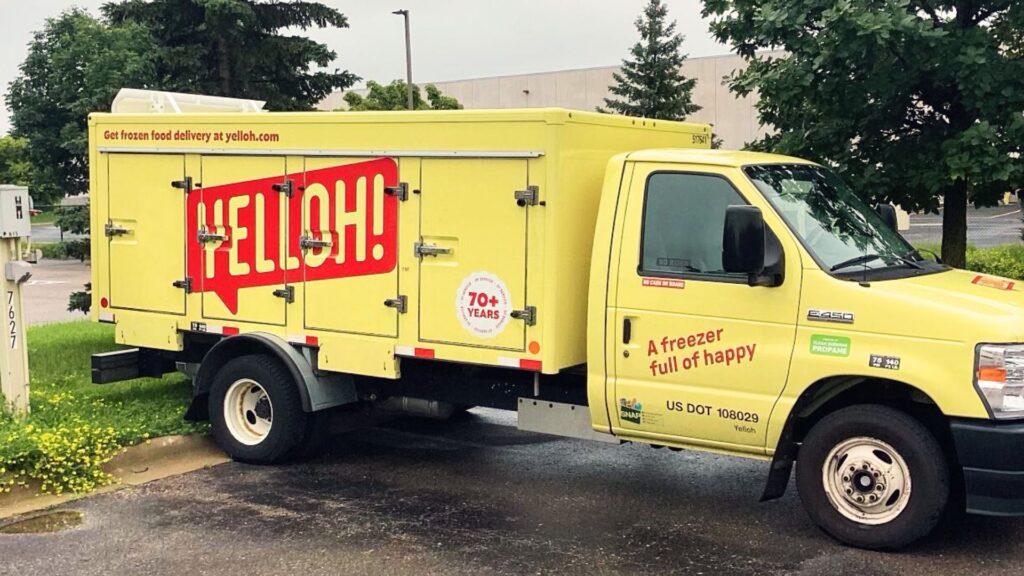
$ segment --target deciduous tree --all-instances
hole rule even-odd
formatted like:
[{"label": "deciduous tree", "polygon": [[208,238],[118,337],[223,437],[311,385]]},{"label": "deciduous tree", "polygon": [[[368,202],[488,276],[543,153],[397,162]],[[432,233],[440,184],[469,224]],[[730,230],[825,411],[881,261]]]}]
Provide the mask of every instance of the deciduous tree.
[{"label": "deciduous tree", "polygon": [[147,87],[153,79],[155,46],[146,30],[138,25],[111,27],[75,8],[49,20],[41,31],[34,34],[18,76],[10,86],[6,101],[11,113],[12,135],[26,140],[32,169],[31,192],[37,204],[54,204],[66,195],[88,191],[87,140],[87,118],[90,113],[107,111],[118,90],[124,86]]},{"label": "deciduous tree", "polygon": [[[367,92],[365,96],[352,92],[345,93],[344,98],[349,110],[357,111],[380,110],[405,110],[408,106],[406,83],[400,80],[395,80],[385,86],[371,80],[367,84]],[[419,86],[413,84],[413,101],[415,110],[437,110],[462,109],[462,105],[453,97],[444,95],[434,84],[425,85],[426,99],[422,98]]]},{"label": "deciduous tree", "polygon": [[[718,39],[729,43],[750,65],[732,76],[731,88],[739,94],[759,93],[758,111],[763,122],[776,128],[753,147],[806,157],[831,166],[867,198],[899,203],[909,210],[937,210],[944,201],[942,255],[945,262],[961,267],[965,264],[967,204],[992,205],[1006,192],[1024,187],[1024,169],[1020,156],[1024,138],[1024,3],[1005,0],[705,0],[704,15],[715,18],[711,27]],[[782,49],[784,53],[758,53],[765,49]]]},{"label": "deciduous tree", "polygon": [[30,184],[31,178],[31,165],[28,159],[28,145],[26,140],[8,136],[0,137],[0,184],[9,184],[26,186]]}]

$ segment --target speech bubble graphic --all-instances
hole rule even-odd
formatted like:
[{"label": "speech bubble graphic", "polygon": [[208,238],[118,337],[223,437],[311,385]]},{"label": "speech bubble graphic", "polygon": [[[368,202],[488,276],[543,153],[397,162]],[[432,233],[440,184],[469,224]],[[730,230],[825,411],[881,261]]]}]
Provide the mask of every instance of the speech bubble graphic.
[{"label": "speech bubble graphic", "polygon": [[[393,159],[382,158],[367,161],[198,189],[189,194],[187,201],[187,270],[195,292],[213,292],[232,314],[238,315],[238,291],[244,288],[388,273],[397,265],[398,198],[385,193],[385,187],[398,185],[398,166]],[[304,235],[315,241],[330,242],[329,246],[301,249],[299,240]],[[200,231],[223,236],[224,240],[198,241]],[[290,197],[274,188],[291,180],[293,193]]]}]

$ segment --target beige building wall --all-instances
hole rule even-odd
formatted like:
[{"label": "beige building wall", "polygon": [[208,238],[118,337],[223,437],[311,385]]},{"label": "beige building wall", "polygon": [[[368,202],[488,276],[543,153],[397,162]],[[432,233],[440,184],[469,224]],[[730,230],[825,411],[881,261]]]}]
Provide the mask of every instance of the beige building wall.
[{"label": "beige building wall", "polygon": [[[520,108],[527,107],[558,107],[590,111],[605,104],[603,99],[610,96],[608,87],[614,83],[612,76],[618,66],[592,68],[452,81],[416,82],[421,85],[433,83],[445,94],[455,97],[468,109]],[[738,148],[764,134],[765,130],[758,122],[755,106],[756,94],[738,99],[722,81],[729,74],[745,65],[740,57],[734,55],[688,58],[683,66],[682,72],[686,77],[695,78],[694,101],[703,108],[690,117],[690,121],[713,124],[715,133],[723,140],[725,148]],[[325,110],[343,108],[342,92],[335,92],[318,105]]]}]

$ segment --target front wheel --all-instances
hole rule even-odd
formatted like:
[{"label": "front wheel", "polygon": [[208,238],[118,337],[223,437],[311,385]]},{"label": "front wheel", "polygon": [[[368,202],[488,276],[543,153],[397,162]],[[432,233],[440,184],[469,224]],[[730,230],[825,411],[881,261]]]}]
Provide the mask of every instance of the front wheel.
[{"label": "front wheel", "polygon": [[937,440],[921,423],[903,412],[882,405],[857,405],[838,410],[819,421],[808,433],[798,455],[797,482],[800,497],[810,517],[827,533],[846,544],[867,549],[897,549],[927,535],[939,521],[949,499],[950,481],[946,458]]},{"label": "front wheel", "polygon": [[220,369],[214,378],[209,397],[209,411],[212,433],[219,446],[235,460],[258,464],[278,463],[294,455],[308,436],[309,416],[303,410],[296,383],[279,363],[266,355],[248,355],[231,360]]}]

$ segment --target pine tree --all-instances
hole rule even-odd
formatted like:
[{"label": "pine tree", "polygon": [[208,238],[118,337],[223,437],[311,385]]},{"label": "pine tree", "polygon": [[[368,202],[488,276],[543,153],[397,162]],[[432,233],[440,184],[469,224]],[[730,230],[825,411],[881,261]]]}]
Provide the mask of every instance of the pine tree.
[{"label": "pine tree", "polygon": [[642,38],[630,50],[631,58],[624,60],[620,72],[613,75],[616,85],[608,87],[612,94],[619,98],[605,98],[607,109],[597,108],[601,112],[613,112],[631,116],[671,120],[682,120],[702,107],[692,102],[692,92],[697,80],[684,77],[681,72],[681,66],[688,56],[679,51],[684,37],[677,33],[675,20],[666,25],[667,7],[662,0],[650,0],[643,13],[634,23]]}]

